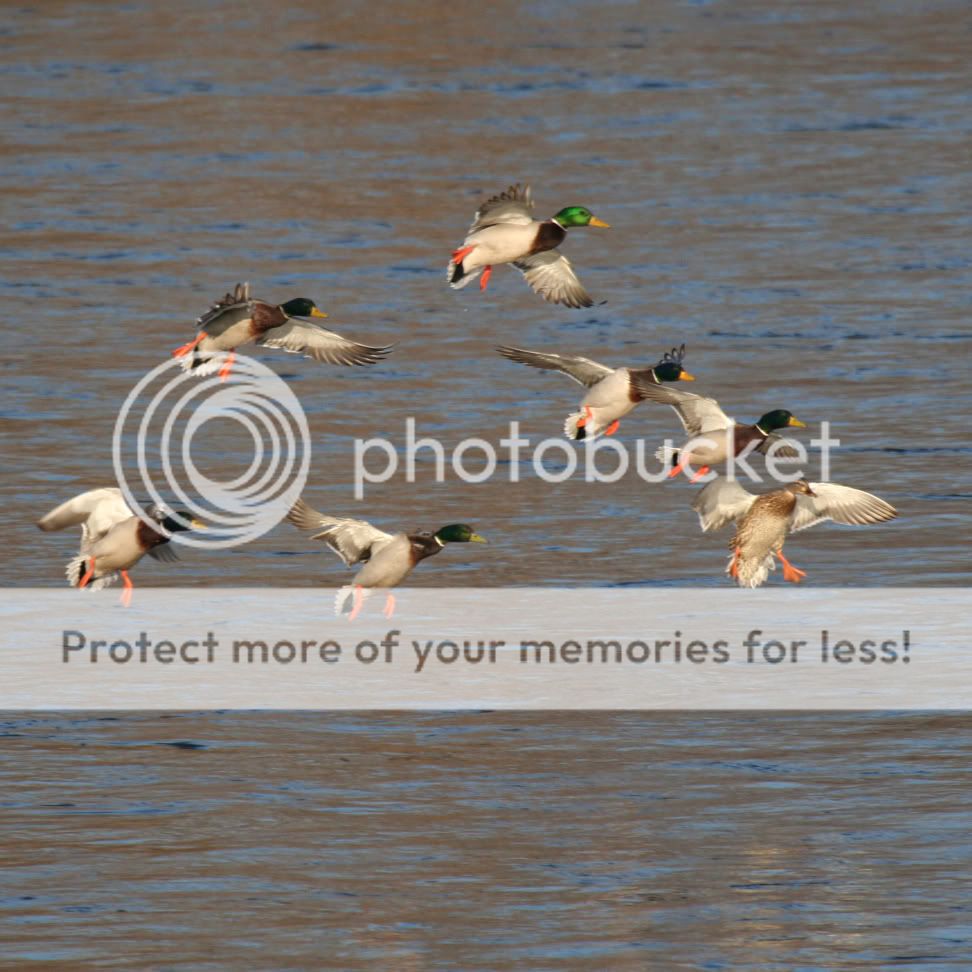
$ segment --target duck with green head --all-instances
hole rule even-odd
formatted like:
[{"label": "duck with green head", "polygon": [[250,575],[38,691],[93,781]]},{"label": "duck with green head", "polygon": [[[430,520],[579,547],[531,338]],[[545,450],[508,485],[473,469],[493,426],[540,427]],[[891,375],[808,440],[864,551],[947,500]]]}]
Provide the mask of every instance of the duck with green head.
[{"label": "duck with green head", "polygon": [[[342,613],[349,593],[353,592],[354,600],[350,615],[352,621],[360,612],[366,589],[380,588],[390,589],[400,585],[419,562],[437,554],[449,543],[488,542],[467,524],[452,524],[442,527],[433,533],[426,531],[386,533],[366,521],[328,516],[312,508],[302,499],[298,499],[286,518],[299,529],[317,531],[312,538],[322,540],[349,566],[364,564],[353,579],[350,588],[343,588],[338,594],[337,613]],[[389,618],[394,614],[395,598],[389,590],[383,614]]]},{"label": "duck with green head", "polygon": [[67,563],[65,571],[69,584],[73,587],[99,589],[111,585],[120,577],[123,584],[122,603],[128,605],[133,585],[128,573],[146,554],[162,562],[178,561],[178,557],[168,545],[173,535],[184,531],[206,529],[203,524],[186,511],[173,512],[161,504],[150,504],[143,513],[137,513],[130,508],[118,487],[105,487],[84,492],[61,504],[38,521],[37,526],[46,532],[62,530],[70,526],[81,526],[82,537],[79,553]]},{"label": "duck with green head", "polygon": [[362,365],[375,363],[392,349],[388,347],[374,347],[358,343],[316,324],[315,320],[328,317],[308,298],[294,298],[278,305],[251,296],[249,283],[239,283],[196,322],[199,329],[196,338],[171,352],[180,360],[183,369],[199,376],[210,374],[218,369],[221,380],[226,380],[231,371],[237,347],[249,344],[281,349],[291,353],[302,354],[321,362],[340,365]]},{"label": "duck with green head", "polygon": [[447,279],[453,290],[462,288],[481,275],[480,289],[485,290],[495,265],[510,263],[522,273],[531,287],[546,300],[573,308],[588,307],[594,303],[574,272],[569,261],[556,248],[565,240],[568,229],[588,226],[608,228],[609,224],[597,218],[584,206],[568,206],[549,219],[539,221],[533,217],[534,205],[529,187],[516,184],[481,205],[462,245],[454,251],[447,269]]},{"label": "duck with green head", "polygon": [[805,424],[786,409],[775,409],[763,414],[753,425],[737,423],[724,412],[715,399],[679,389],[638,381],[638,389],[645,399],[669,405],[674,409],[689,437],[688,442],[679,449],[661,447],[655,455],[664,463],[671,463],[670,478],[684,471],[691,474],[691,481],[695,482],[708,474],[712,468],[724,464],[730,456],[739,457],[752,451],[787,459],[798,458],[799,452],[778,433],[783,428],[806,428]]},{"label": "duck with green head", "polygon": [[580,404],[580,409],[567,417],[564,428],[567,437],[575,440],[592,439],[602,433],[609,436],[616,432],[621,418],[628,414],[645,397],[639,389],[644,384],[696,380],[682,366],[685,350],[684,344],[665,353],[657,363],[650,367],[631,368],[625,367],[614,369],[585,357],[536,352],[501,345],[496,350],[506,358],[535,368],[562,372],[589,389]]}]

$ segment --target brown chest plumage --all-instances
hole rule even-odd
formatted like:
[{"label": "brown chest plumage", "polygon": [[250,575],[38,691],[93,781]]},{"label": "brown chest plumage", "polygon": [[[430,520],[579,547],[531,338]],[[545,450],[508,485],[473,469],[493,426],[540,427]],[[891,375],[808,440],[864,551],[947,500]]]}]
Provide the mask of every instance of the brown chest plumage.
[{"label": "brown chest plumage", "polygon": [[411,562],[413,567],[420,561],[439,553],[442,547],[432,534],[426,533],[408,534],[410,545],[410,552]]},{"label": "brown chest plumage", "polygon": [[757,446],[767,438],[766,434],[762,433],[755,425],[738,424],[734,426],[734,454],[738,456],[754,442]]},{"label": "brown chest plumage", "polygon": [[774,537],[778,536],[781,541],[787,529],[786,525],[796,505],[796,496],[786,488],[757,497],[738,524],[736,531],[729,544],[730,548],[742,546],[761,533]]},{"label": "brown chest plumage", "polygon": [[554,249],[562,243],[566,236],[566,230],[554,221],[550,220],[541,223],[538,230],[537,235],[529,254],[533,254]]},{"label": "brown chest plumage", "polygon": [[155,547],[168,542],[169,538],[162,533],[154,529],[140,519],[136,528],[136,538],[139,545],[143,551],[147,551]]},{"label": "brown chest plumage", "polygon": [[254,339],[258,339],[269,330],[281,326],[287,321],[287,317],[280,307],[257,301],[252,308],[251,319],[251,327]]}]

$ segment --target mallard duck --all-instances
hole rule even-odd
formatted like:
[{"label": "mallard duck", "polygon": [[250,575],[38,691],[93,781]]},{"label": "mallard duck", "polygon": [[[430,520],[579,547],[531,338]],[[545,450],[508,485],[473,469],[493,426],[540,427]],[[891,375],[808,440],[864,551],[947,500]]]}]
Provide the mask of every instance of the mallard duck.
[{"label": "mallard duck", "polygon": [[547,220],[533,219],[533,202],[529,186],[516,184],[481,205],[462,245],[453,252],[447,271],[447,278],[453,290],[464,287],[481,274],[480,290],[486,289],[494,265],[510,263],[523,274],[531,288],[547,301],[573,308],[590,307],[593,301],[580,283],[569,262],[556,248],[564,241],[569,228],[590,226],[608,228],[609,224],[593,216],[588,209],[580,206],[566,207]]},{"label": "mallard duck", "polygon": [[209,375],[219,367],[219,377],[225,381],[231,371],[237,348],[251,343],[311,357],[320,362],[341,365],[363,365],[375,363],[390,351],[391,347],[373,347],[355,342],[314,323],[312,319],[323,319],[327,317],[310,298],[295,298],[279,305],[251,297],[249,283],[241,283],[215,303],[197,322],[200,331],[195,338],[171,352],[180,359],[183,369],[198,375]]},{"label": "mallard duck", "polygon": [[621,418],[628,414],[644,397],[638,385],[684,380],[693,381],[694,377],[683,369],[682,365],[685,349],[684,345],[665,353],[656,365],[646,368],[634,368],[622,367],[614,369],[584,357],[535,352],[508,346],[500,346],[495,349],[506,358],[535,368],[562,372],[589,389],[580,404],[580,410],[569,415],[563,428],[567,437],[576,440],[595,437],[602,432],[609,437],[616,432]]},{"label": "mallard duck", "polygon": [[158,504],[146,508],[146,514],[154,523],[149,523],[131,511],[119,488],[99,488],[80,494],[60,505],[39,520],[36,526],[45,531],[55,531],[80,524],[82,534],[79,554],[68,561],[65,572],[70,585],[80,588],[102,589],[114,583],[120,574],[124,587],[122,598],[124,605],[129,603],[133,585],[127,572],[146,554],[160,561],[171,562],[179,558],[167,545],[173,533],[205,527],[185,511],[173,512]]},{"label": "mallard duck", "polygon": [[[366,521],[328,516],[312,508],[302,499],[298,499],[286,518],[299,529],[319,531],[311,538],[323,540],[349,567],[361,563],[365,565],[355,576],[350,587],[339,592],[337,608],[341,612],[348,593],[353,589],[354,603],[350,616],[352,621],[360,611],[366,588],[393,588],[399,585],[420,561],[439,553],[446,543],[488,542],[467,524],[452,524],[442,527],[435,532],[386,533]],[[390,618],[395,610],[395,596],[389,591],[383,613]]]},{"label": "mallard duck", "polygon": [[753,425],[739,424],[725,414],[716,400],[687,391],[639,381],[638,391],[644,399],[672,405],[690,439],[681,449],[660,448],[655,455],[662,463],[671,462],[673,467],[668,475],[673,478],[685,469],[697,470],[691,478],[692,483],[708,474],[712,467],[725,463],[730,454],[738,458],[752,448],[766,455],[772,447],[773,456],[780,458],[797,458],[799,453],[776,431],[788,427],[806,428],[805,424],[786,409],[775,409],[764,414]]},{"label": "mallard duck", "polygon": [[758,587],[766,581],[769,571],[775,569],[774,556],[778,557],[783,567],[784,580],[799,583],[807,573],[792,565],[784,556],[782,550],[785,539],[790,534],[828,520],[843,524],[862,525],[884,522],[897,516],[897,511],[884,500],[861,490],[830,482],[812,483],[802,479],[786,484],[783,488],[758,496],[749,493],[734,480],[719,477],[705,485],[693,503],[693,508],[698,514],[703,531],[716,530],[735,519],[736,529],[729,545],[732,552],[726,572],[741,586]]}]

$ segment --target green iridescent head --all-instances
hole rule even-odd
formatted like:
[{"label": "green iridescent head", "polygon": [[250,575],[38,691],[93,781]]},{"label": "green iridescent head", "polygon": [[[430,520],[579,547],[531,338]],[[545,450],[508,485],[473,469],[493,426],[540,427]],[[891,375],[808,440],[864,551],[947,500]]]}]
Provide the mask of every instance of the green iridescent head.
[{"label": "green iridescent head", "polygon": [[805,423],[794,417],[790,411],[783,409],[777,409],[764,414],[756,423],[758,428],[765,433],[769,433],[776,430],[787,427],[793,427],[806,428]]},{"label": "green iridescent head", "polygon": [[552,219],[565,229],[573,227],[583,227],[590,226],[608,228],[609,224],[597,218],[585,207],[572,206],[562,209]]},{"label": "green iridescent head", "polygon": [[319,310],[314,301],[306,298],[294,298],[279,306],[288,317],[311,317],[326,318],[327,314]]},{"label": "green iridescent head", "polygon": [[685,347],[684,343],[679,347],[674,348],[670,351],[665,353],[658,363],[652,369],[658,382],[672,382],[680,380],[691,381],[695,380],[694,376],[685,371],[682,365],[685,352]]},{"label": "green iridescent head", "polygon": [[442,543],[471,542],[486,543],[487,541],[473,530],[469,525],[463,524],[452,524],[440,528],[434,535],[437,540]]}]

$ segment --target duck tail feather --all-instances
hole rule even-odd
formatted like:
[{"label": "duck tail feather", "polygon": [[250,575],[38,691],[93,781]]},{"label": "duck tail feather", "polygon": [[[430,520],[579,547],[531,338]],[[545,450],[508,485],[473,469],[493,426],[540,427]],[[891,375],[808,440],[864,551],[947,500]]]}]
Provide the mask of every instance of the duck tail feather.
[{"label": "duck tail feather", "polygon": [[447,279],[452,289],[461,289],[480,276],[483,268],[477,268],[467,273],[464,268],[462,263],[457,264],[450,260],[447,269]]},{"label": "duck tail feather", "polygon": [[[65,575],[70,586],[77,588],[88,569],[89,561],[87,555],[79,554],[68,561],[65,568]],[[111,572],[104,575],[95,577],[86,585],[86,589],[99,590],[110,586],[117,581],[119,575],[115,572]]]},{"label": "duck tail feather", "polygon": [[[754,589],[764,584],[768,578],[770,570],[775,570],[775,560],[771,553],[760,559],[755,558],[739,559],[737,563],[737,575],[736,580],[740,587],[748,587]],[[731,555],[726,570],[728,575],[732,562]]]},{"label": "duck tail feather", "polygon": [[678,464],[679,451],[677,448],[669,445],[663,445],[656,450],[654,455],[657,460],[664,465],[670,465],[673,467]]},{"label": "duck tail feather", "polygon": [[579,424],[585,416],[585,411],[578,411],[568,415],[564,424],[564,433],[568,439],[578,441],[591,440],[597,437],[601,428],[595,424],[594,418],[588,417],[584,425]]}]

